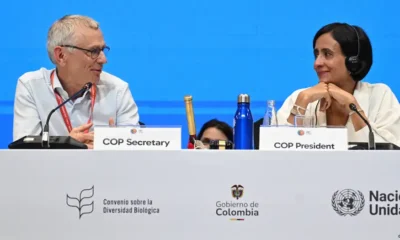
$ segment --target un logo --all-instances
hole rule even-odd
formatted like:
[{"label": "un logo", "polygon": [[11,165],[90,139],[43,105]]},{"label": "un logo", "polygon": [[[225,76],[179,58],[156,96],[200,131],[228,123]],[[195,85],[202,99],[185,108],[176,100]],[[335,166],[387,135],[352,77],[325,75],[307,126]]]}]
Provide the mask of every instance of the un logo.
[{"label": "un logo", "polygon": [[357,215],[363,210],[365,203],[364,195],[360,191],[356,191],[351,189],[346,189],[341,191],[337,191],[333,194],[331,202],[332,204],[333,209],[341,216],[347,216],[345,215],[355,216]]}]

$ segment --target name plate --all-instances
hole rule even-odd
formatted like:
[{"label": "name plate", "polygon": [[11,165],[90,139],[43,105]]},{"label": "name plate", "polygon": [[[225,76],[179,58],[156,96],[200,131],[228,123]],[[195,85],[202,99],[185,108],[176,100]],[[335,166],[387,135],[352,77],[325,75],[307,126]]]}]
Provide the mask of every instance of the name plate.
[{"label": "name plate", "polygon": [[181,150],[181,127],[169,127],[165,128],[159,127],[147,127],[149,126],[141,127],[94,127],[94,150]]},{"label": "name plate", "polygon": [[260,126],[260,133],[259,150],[282,150],[286,151],[290,150],[299,151],[324,151],[328,150],[330,151],[335,150],[344,151],[348,150],[348,141],[347,128],[307,128],[285,127],[280,126],[278,127],[266,127]]}]

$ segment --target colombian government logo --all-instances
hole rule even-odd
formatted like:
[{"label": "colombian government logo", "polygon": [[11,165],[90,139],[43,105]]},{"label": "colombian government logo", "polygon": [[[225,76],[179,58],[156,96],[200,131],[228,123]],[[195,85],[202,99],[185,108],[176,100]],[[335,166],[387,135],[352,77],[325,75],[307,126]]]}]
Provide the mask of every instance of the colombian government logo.
[{"label": "colombian government logo", "polygon": [[[249,217],[255,217],[259,216],[259,203],[253,200],[249,199],[243,200],[249,197],[248,193],[244,198],[244,189],[243,185],[237,185],[230,186],[230,198],[223,199],[216,201],[216,215],[220,217],[226,217],[232,221],[243,221]],[[228,197],[228,193],[227,196]]]},{"label": "colombian government logo", "polygon": [[240,185],[233,185],[231,188],[232,196],[238,200],[238,199],[243,197],[244,191],[244,187]]},{"label": "colombian government logo", "polygon": [[333,208],[336,212],[338,214],[341,216],[347,216],[345,215],[355,216],[359,214],[363,209],[365,204],[365,201],[364,196],[361,191],[349,189],[344,189],[346,190],[337,191],[333,194],[331,202]]},{"label": "colombian government logo", "polygon": [[94,210],[94,201],[89,200],[92,199],[94,195],[94,186],[91,187],[93,188],[88,189],[84,189],[80,192],[79,197],[80,198],[75,197],[71,197],[67,194],[66,200],[66,204],[70,207],[77,208],[78,210],[78,215],[80,220],[83,215],[92,213]]}]

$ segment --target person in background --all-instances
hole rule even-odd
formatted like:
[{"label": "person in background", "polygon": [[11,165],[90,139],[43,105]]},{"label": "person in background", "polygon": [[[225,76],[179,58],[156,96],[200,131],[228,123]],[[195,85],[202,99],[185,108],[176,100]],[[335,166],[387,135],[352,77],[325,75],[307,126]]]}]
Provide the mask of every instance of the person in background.
[{"label": "person in background", "polygon": [[233,129],[227,123],[220,121],[216,119],[212,119],[204,124],[198,134],[197,138],[203,143],[204,147],[209,148],[210,144],[209,146],[211,140],[222,140],[226,141],[228,140],[232,142],[233,142]]},{"label": "person in background", "polygon": [[374,133],[376,142],[388,142],[400,146],[400,106],[397,98],[388,86],[382,83],[373,84],[365,82],[361,82],[366,76],[370,70],[373,62],[372,48],[370,40],[366,33],[362,28],[344,23],[331,23],[321,28],[316,34],[313,41],[313,50],[315,58],[314,69],[318,75],[319,81],[315,86],[294,91],[286,100],[278,112],[278,121],[280,125],[295,125],[295,115],[311,115],[315,117],[315,126],[347,126],[349,142],[368,142],[369,129],[365,122],[354,112],[350,109],[349,105],[354,104],[358,110],[371,125]]},{"label": "person in background", "polygon": [[40,68],[39,70],[25,73],[18,79],[15,97],[14,110],[13,137],[14,141],[28,135],[39,135],[44,127],[49,112],[81,89],[88,81],[93,84],[90,89],[68,103],[53,115],[49,123],[50,135],[70,136],[92,148],[93,140],[93,134],[91,130],[93,125],[137,125],[139,121],[138,109],[127,83],[117,77],[103,71],[103,67],[107,62],[106,53],[111,49],[106,45],[98,22],[89,17],[78,15],[67,15],[58,20],[49,28],[47,39],[47,49],[50,60],[55,65],[55,69]]}]

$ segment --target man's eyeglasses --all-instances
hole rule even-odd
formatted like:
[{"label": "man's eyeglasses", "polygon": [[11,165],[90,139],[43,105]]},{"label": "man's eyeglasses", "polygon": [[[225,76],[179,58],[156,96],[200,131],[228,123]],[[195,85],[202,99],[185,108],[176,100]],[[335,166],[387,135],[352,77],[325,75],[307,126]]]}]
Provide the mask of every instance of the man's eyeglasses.
[{"label": "man's eyeglasses", "polygon": [[106,46],[105,46],[101,48],[96,48],[88,49],[82,48],[72,45],[59,45],[62,47],[67,47],[76,49],[84,51],[90,54],[91,58],[94,59],[98,58],[98,57],[102,51],[105,55],[110,51],[110,47]]}]

